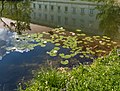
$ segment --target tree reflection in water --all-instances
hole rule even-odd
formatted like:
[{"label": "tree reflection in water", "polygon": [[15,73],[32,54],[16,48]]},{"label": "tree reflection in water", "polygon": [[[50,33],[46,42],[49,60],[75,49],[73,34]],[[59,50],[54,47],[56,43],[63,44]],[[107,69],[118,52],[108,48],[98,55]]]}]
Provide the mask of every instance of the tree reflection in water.
[{"label": "tree reflection in water", "polygon": [[99,13],[98,13],[97,17],[99,20],[100,21],[99,26],[103,33],[108,36],[113,37],[117,37],[112,35],[118,35],[116,34],[120,33],[120,8],[119,3],[116,2],[112,0],[103,0],[105,1],[101,0],[98,0],[99,2],[102,1],[104,2],[104,4],[100,6],[97,6],[97,9],[101,12]]},{"label": "tree reflection in water", "polygon": [[[115,38],[118,36],[112,36],[115,35],[120,35],[120,7],[118,3],[117,3],[113,0],[87,0],[90,1],[97,1],[98,3],[102,3],[102,5],[97,4],[99,5],[95,8],[98,9],[100,11],[97,15],[97,20],[98,18],[100,22],[99,23],[99,29],[103,34],[113,38]],[[17,21],[14,23],[10,23],[10,25],[9,27],[6,23],[5,25],[10,29],[11,27],[15,27],[14,30],[20,34],[21,34],[21,31],[30,30],[30,19],[31,19],[30,17],[31,11],[30,7],[31,3],[29,0],[26,0],[22,1],[1,1],[1,8],[2,6],[1,11],[1,17],[3,16]],[[3,22],[5,23],[4,20]],[[69,25],[68,27],[70,27]]]},{"label": "tree reflection in water", "polygon": [[[0,4],[1,4],[0,19],[3,23],[5,27],[9,28],[9,29],[14,31],[18,33],[19,34],[23,33],[22,32],[22,31],[31,30],[30,27],[30,13],[31,11],[30,6],[30,2],[29,0],[21,1],[6,1],[2,0]],[[15,22],[12,22],[8,25],[4,20],[3,22],[2,17],[5,17],[15,20]],[[12,28],[13,27],[15,28]]]}]

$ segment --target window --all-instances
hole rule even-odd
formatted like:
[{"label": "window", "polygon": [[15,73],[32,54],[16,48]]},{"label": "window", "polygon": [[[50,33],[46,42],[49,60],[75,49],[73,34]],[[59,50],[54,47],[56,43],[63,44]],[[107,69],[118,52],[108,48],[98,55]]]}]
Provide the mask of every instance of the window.
[{"label": "window", "polygon": [[58,8],[58,12],[60,12],[61,7],[59,5]]},{"label": "window", "polygon": [[47,5],[45,5],[45,10],[47,10]]},{"label": "window", "polygon": [[81,14],[85,14],[85,8],[81,8]]},{"label": "window", "polygon": [[39,9],[41,9],[41,4],[39,4]]},{"label": "window", "polygon": [[54,7],[55,6],[51,5],[51,9],[53,12]]},{"label": "window", "polygon": [[34,2],[33,4],[33,8],[36,8],[36,4]]},{"label": "window", "polygon": [[67,12],[68,11],[68,7],[66,6],[65,8],[65,12]]}]

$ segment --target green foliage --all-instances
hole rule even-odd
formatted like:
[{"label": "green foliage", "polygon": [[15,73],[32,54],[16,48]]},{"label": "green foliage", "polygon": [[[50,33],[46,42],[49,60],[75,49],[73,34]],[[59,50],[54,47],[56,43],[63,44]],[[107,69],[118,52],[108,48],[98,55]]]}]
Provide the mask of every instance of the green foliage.
[{"label": "green foliage", "polygon": [[[112,50],[111,49],[117,44],[108,37],[106,36],[101,37],[103,36],[87,36],[86,34],[82,33],[81,34],[81,30],[76,30],[77,33],[71,32],[64,31],[66,30],[62,28],[56,28],[51,31],[53,33],[52,35],[47,33],[43,33],[43,39],[48,42],[50,42],[54,44],[56,45],[54,46],[65,48],[63,49],[68,49],[70,50],[66,55],[65,52],[60,53],[58,52],[54,52],[54,50],[51,50],[51,52],[47,53],[51,55],[49,56],[58,56],[58,54],[61,58],[66,59],[68,59],[73,57],[77,55],[80,55],[80,58],[86,57],[87,58],[93,59],[92,55],[93,56],[103,56],[107,54],[110,54],[108,53]],[[35,40],[37,40],[40,38],[35,38]],[[57,51],[59,51],[58,49]]]},{"label": "green foliage", "polygon": [[33,80],[28,83],[26,89],[24,90],[22,90],[22,86],[19,91],[120,91],[120,58],[117,54],[116,50],[114,50],[110,55],[103,58],[99,58],[91,65],[81,65],[77,68],[73,68],[72,70],[69,70],[65,68],[51,69],[46,70],[38,71]]},{"label": "green foliage", "polygon": [[[65,84],[66,84],[68,80],[66,79],[68,79],[66,75],[66,73],[62,74],[60,74],[62,73],[54,69],[49,69],[49,71],[47,70],[42,70],[36,74],[35,78],[31,81],[29,82],[32,83],[32,84],[27,87],[25,91],[54,91],[58,91],[60,88],[61,90],[65,88]],[[25,90],[20,89],[22,90],[19,91],[23,91]]]},{"label": "green foliage", "polygon": [[[6,25],[8,29],[9,28],[9,29],[14,31],[18,33],[19,35],[20,33],[21,35],[22,31],[31,30],[30,27],[30,15],[31,11],[30,6],[30,2],[29,0],[25,0],[24,2],[22,1],[20,2],[16,0],[17,1],[10,1],[2,0],[4,1],[0,1],[1,8],[0,9],[1,9],[0,14],[0,18],[3,17],[9,18],[15,20],[15,22],[11,22],[9,27],[9,25],[10,24],[5,24],[5,27]],[[4,20],[3,22],[5,23]],[[14,26],[14,30],[13,28]]]},{"label": "green foliage", "polygon": [[66,65],[70,62],[67,60],[64,61],[61,61],[61,64]]}]

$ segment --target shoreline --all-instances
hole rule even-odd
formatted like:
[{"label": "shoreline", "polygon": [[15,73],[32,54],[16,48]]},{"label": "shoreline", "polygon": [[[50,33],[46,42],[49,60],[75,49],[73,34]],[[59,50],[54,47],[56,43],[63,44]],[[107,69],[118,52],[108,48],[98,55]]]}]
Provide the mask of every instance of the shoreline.
[{"label": "shoreline", "polygon": [[[24,32],[33,33],[38,33],[51,31],[53,28],[48,27],[44,26],[31,23],[30,24],[31,30],[29,31],[30,30]],[[2,20],[8,25],[10,25],[10,22],[14,22],[13,23],[16,21],[11,19],[5,18],[3,16]],[[4,22],[0,21],[0,28],[5,28],[3,23]]]}]

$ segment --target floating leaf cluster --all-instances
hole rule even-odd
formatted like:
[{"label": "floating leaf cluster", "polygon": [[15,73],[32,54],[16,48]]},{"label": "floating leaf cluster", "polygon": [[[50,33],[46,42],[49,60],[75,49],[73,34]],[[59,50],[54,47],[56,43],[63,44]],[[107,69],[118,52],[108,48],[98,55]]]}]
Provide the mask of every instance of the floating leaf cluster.
[{"label": "floating leaf cluster", "polygon": [[[60,53],[59,55],[61,58],[68,59],[77,55],[79,55],[80,58],[84,58],[84,57],[88,58],[93,59],[93,56],[99,56],[97,57],[107,55],[111,50],[117,43],[111,40],[109,37],[105,36],[92,36],[92,37],[85,35],[87,34],[81,33],[81,30],[76,30],[77,33],[71,32],[64,31],[66,30],[62,28],[55,28],[57,29],[52,29],[54,30],[50,31],[54,33],[52,35],[47,33],[47,34],[44,35],[44,38],[50,42],[55,44],[55,46],[60,47],[62,46],[63,48],[70,49],[70,54]],[[48,37],[46,38],[45,36],[46,36]]]},{"label": "floating leaf cluster", "polygon": [[[53,57],[58,56],[59,56],[65,60],[67,60],[76,56],[79,56],[80,60],[82,58],[94,59],[95,56],[100,57],[109,54],[109,53],[117,44],[116,42],[112,41],[109,37],[105,36],[88,36],[85,34],[80,31],[82,30],[77,30],[74,32],[69,32],[64,30],[66,29],[60,28],[56,28],[48,32],[39,33],[29,34],[25,34],[21,35],[18,37],[16,39],[14,47],[21,50],[26,49],[33,50],[35,46],[38,46],[45,47],[48,42],[51,43],[52,43],[56,46],[50,51],[46,53]],[[58,52],[63,49],[67,49],[70,51],[66,54],[63,50],[63,52]],[[11,50],[13,48],[9,48],[8,46],[7,50]],[[67,62],[66,63],[67,65]]]},{"label": "floating leaf cluster", "polygon": [[[79,55],[80,58],[83,58],[94,59],[95,56],[99,57],[109,54],[109,53],[117,44],[116,42],[112,41],[112,39],[106,36],[88,36],[85,34],[80,31],[82,30],[76,30],[75,33],[73,32],[64,31],[66,30],[62,28],[56,28],[51,31],[49,32],[44,32],[41,34],[31,34],[32,38],[34,38],[38,43],[38,45],[42,46],[40,45],[42,44],[39,44],[39,43],[45,44],[44,42],[48,42],[55,44],[55,48],[53,48],[50,52],[46,52],[51,56],[58,56],[58,55],[62,58],[66,60],[70,59],[71,58],[77,56],[75,55]],[[68,54],[63,53],[65,52],[60,53],[58,51],[61,49],[60,48],[68,49],[70,50]],[[45,41],[43,42],[40,41]]]}]

